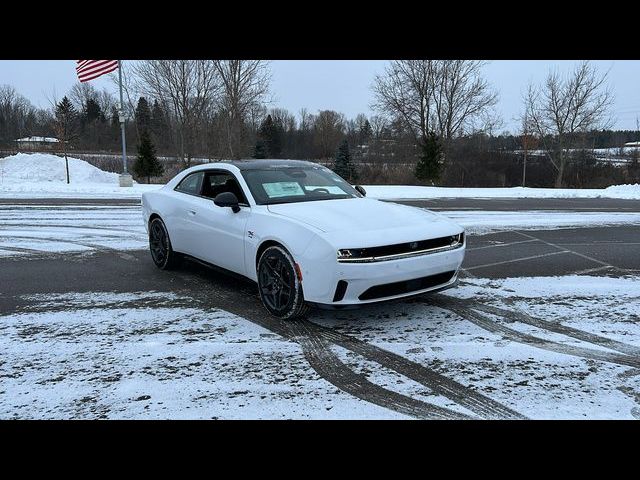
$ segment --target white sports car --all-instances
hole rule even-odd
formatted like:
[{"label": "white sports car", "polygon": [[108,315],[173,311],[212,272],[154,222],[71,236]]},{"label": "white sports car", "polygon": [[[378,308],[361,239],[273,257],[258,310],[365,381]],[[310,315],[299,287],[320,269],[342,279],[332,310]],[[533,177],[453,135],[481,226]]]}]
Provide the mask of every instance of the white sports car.
[{"label": "white sports car", "polygon": [[191,256],[202,262],[241,274],[258,283],[260,297],[267,310],[277,317],[288,319],[303,315],[309,305],[333,308],[346,308],[362,304],[396,299],[451,287],[456,283],[458,270],[464,258],[465,240],[463,228],[443,216],[418,208],[365,198],[364,188],[352,186],[329,169],[315,163],[290,160],[243,160],[234,162],[205,164],[190,168],[180,173],[159,190],[142,194],[142,209],[154,263],[161,269],[172,268],[181,256]]}]

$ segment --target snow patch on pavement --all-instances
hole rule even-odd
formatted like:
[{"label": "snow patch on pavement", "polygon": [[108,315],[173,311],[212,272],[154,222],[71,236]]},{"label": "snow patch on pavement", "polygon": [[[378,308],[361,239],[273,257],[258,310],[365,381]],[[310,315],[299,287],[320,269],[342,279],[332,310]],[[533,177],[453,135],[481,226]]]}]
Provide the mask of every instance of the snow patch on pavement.
[{"label": "snow patch on pavement", "polygon": [[[75,206],[40,206],[35,205],[22,207],[0,206],[0,248],[19,253],[16,249],[28,249],[31,254],[77,252],[96,249],[137,250],[148,248],[148,238],[143,224],[141,208],[136,206],[91,207]],[[1,256],[9,256],[3,252]]]},{"label": "snow patch on pavement", "polygon": [[[484,329],[448,309],[429,304],[429,296],[417,300],[372,307],[352,312],[315,312],[312,321],[401,355],[432,369],[497,401],[533,419],[635,419],[640,409],[640,369],[542,349],[534,343],[520,343]],[[478,278],[462,280],[459,288],[449,290],[439,297],[455,297],[514,311],[523,311],[533,316],[640,348],[640,277],[617,278],[584,276],[489,279]],[[493,321],[511,329],[564,346],[576,346],[602,352],[612,351],[605,347],[511,320],[493,317]],[[397,385],[414,395],[430,395],[410,385]],[[369,368],[362,361],[360,368]]]},{"label": "snow patch on pavement", "polygon": [[[0,318],[0,378],[0,419],[14,418],[209,419],[213,418],[238,419],[404,418],[403,416],[350,396],[319,377],[306,361],[299,346],[248,321],[222,310],[201,309],[192,298],[156,292],[120,293],[108,292],[93,292],[86,294],[24,296],[24,300],[33,302],[27,310]],[[114,303],[141,302],[138,306],[117,307]],[[158,305],[158,297],[166,296],[168,301]],[[184,306],[169,306],[179,300]]]}]

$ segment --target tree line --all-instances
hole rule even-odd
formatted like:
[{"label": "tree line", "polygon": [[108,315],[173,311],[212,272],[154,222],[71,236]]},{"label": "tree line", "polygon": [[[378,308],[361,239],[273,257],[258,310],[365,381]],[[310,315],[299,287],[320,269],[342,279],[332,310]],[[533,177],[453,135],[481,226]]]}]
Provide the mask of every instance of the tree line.
[{"label": "tree line", "polygon": [[[626,141],[639,141],[638,131],[612,131],[610,111],[614,96],[606,77],[587,61],[566,72],[551,71],[542,83],[529,85],[522,99],[521,128],[519,132],[498,134],[502,123],[495,110],[499,94],[482,75],[485,62],[464,60],[391,60],[384,72],[372,79],[373,115],[360,114],[350,119],[336,110],[290,112],[274,106],[269,96],[270,74],[268,62],[256,60],[144,60],[127,64],[124,78],[126,130],[131,151],[139,151],[138,177],[147,178],[163,174],[156,155],[175,158],[182,169],[196,161],[247,158],[294,158],[312,160],[336,166],[350,181],[358,176],[428,184],[470,184],[490,163],[505,171],[519,164],[518,149],[544,151],[543,160],[532,162],[542,166],[545,185],[563,186],[573,181],[566,178],[577,162],[595,148],[618,147]],[[61,99],[52,99],[50,108],[37,108],[10,86],[0,86],[0,143],[10,149],[17,138],[34,135],[56,136],[77,151],[117,152],[120,145],[120,128],[116,98],[106,89],[98,91],[89,83],[77,84]],[[501,180],[498,172],[491,182]],[[61,104],[67,113],[60,115]]]}]

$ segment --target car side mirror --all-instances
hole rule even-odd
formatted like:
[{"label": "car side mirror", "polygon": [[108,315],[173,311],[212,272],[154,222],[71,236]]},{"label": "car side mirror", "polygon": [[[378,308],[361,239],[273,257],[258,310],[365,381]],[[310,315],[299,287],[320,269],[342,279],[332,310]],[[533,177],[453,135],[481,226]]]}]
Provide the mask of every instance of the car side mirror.
[{"label": "car side mirror", "polygon": [[219,194],[214,198],[214,205],[221,207],[230,207],[235,214],[240,211],[239,203],[238,199],[234,193],[230,192],[223,192]]},{"label": "car side mirror", "polygon": [[366,191],[362,186],[358,185],[356,185],[355,188],[363,197],[366,197]]}]

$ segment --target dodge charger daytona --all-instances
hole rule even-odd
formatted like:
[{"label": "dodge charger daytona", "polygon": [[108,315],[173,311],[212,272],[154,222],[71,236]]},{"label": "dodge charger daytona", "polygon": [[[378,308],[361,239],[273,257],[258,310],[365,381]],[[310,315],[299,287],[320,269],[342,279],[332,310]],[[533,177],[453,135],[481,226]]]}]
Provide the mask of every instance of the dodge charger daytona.
[{"label": "dodge charger daytona", "polygon": [[465,250],[465,236],[463,228],[443,216],[423,209],[367,198],[365,190],[359,186],[354,187],[328,168],[315,163],[292,160],[264,160],[260,159],[206,164],[186,169],[158,190],[142,194],[143,219],[148,233],[152,260],[159,269],[171,269],[183,256],[191,257],[203,263],[242,275],[256,282],[262,303],[270,313],[284,320],[304,316],[309,306],[337,309],[417,295],[455,286]]}]

